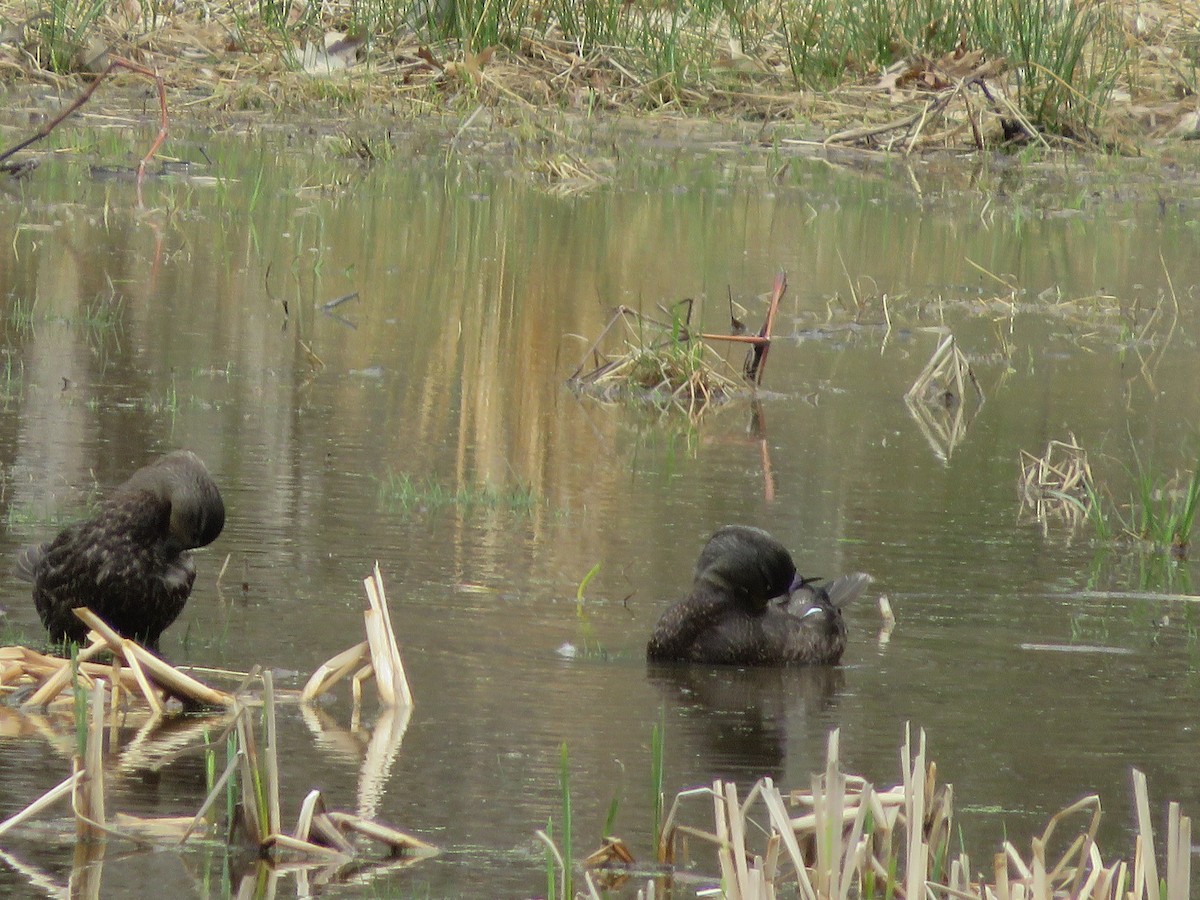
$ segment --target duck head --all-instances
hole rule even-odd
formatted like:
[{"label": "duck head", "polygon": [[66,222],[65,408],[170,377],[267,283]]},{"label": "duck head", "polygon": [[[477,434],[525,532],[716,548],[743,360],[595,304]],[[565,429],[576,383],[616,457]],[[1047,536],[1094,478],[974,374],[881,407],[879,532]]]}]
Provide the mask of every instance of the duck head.
[{"label": "duck head", "polygon": [[171,542],[180,550],[188,550],[208,545],[218,537],[223,529],[225,518],[225,509],[220,492],[201,459],[190,450],[173,451],[139,470],[116,490],[121,495],[144,491],[170,503],[170,512],[168,529]]},{"label": "duck head", "polygon": [[751,609],[764,609],[771,599],[790,594],[797,579],[795,566],[787,549],[764,530],[750,526],[730,525],[716,531],[702,550],[695,567],[694,578],[697,586],[703,585],[725,594],[737,603]]}]

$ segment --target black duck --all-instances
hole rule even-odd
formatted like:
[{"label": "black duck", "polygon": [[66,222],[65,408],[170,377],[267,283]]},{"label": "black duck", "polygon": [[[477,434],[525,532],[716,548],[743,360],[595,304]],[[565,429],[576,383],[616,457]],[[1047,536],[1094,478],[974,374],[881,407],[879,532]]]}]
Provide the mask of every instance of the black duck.
[{"label": "black duck", "polygon": [[87,628],[70,610],[80,606],[88,607],[123,636],[134,638],[156,651],[162,632],[179,616],[192,589],[196,571],[190,550],[210,544],[222,531],[225,515],[222,497],[202,461],[191,451],[175,451],[138,470],[106,499],[92,518],[63,529],[52,541],[24,548],[19,554],[17,575],[33,583],[33,596],[39,616],[55,642],[84,640]]},{"label": "black duck", "polygon": [[830,664],[838,663],[846,647],[846,628],[841,609],[858,597],[870,582],[870,577],[861,573],[843,576],[822,587],[815,579],[798,578],[792,558],[785,547],[761,529],[733,524],[714,532],[697,560],[692,588],[688,596],[668,609],[657,623],[646,650],[649,660],[742,665]]}]

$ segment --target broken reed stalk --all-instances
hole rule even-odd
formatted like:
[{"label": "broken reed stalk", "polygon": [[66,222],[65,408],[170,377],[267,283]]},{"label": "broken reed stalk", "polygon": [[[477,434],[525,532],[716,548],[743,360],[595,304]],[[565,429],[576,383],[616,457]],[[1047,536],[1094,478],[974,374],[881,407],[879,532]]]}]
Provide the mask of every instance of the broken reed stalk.
[{"label": "broken reed stalk", "polygon": [[269,832],[266,809],[263,801],[261,772],[259,768],[257,748],[250,716],[246,714],[244,708],[239,708],[236,731],[238,744],[239,778],[241,793],[241,823],[251,844],[261,847]]},{"label": "broken reed stalk", "polygon": [[1135,879],[1134,890],[1138,892],[1144,891],[1146,897],[1157,898],[1160,894],[1160,883],[1158,878],[1153,829],[1150,819],[1147,784],[1145,774],[1135,769],[1132,776],[1138,825],[1138,839],[1141,852],[1138,856],[1139,864],[1135,865],[1135,870],[1142,873],[1143,879],[1140,883]]},{"label": "broken reed stalk", "polygon": [[[149,675],[164,692],[202,705],[229,708],[233,702],[233,696],[209,687],[174,668],[131,639],[123,638],[94,613],[85,608],[76,608],[72,612],[101,638],[76,655],[81,663],[107,650],[125,662],[131,673],[132,682],[136,684],[152,711],[160,714],[165,708]],[[27,707],[46,706],[64,690],[71,679],[72,673],[69,660],[58,660],[28,651],[22,657],[36,666],[43,664],[56,670],[22,706]],[[81,677],[88,686],[92,683],[92,674],[112,672],[111,666],[81,667]],[[125,687],[132,687],[131,681],[122,674],[121,680]]]},{"label": "broken reed stalk", "polygon": [[948,333],[939,344],[928,362],[909,389],[905,396],[910,401],[924,397],[936,379],[951,376],[957,390],[957,399],[961,401],[965,398],[965,381],[969,378],[981,400],[982,393],[965,357],[958,348],[952,333]]},{"label": "broken reed stalk", "polygon": [[42,126],[36,133],[6,150],[0,153],[0,163],[21,150],[46,137],[60,124],[89,100],[102,82],[116,70],[122,68],[152,79],[156,84],[160,107],[160,131],[139,164],[137,181],[140,201],[140,190],[146,166],[166,138],[168,129],[168,118],[164,82],[156,72],[123,58],[113,58],[107,67],[101,71],[82,93],[55,117]]},{"label": "broken reed stalk", "polygon": [[[1121,860],[1106,867],[1094,840],[1102,813],[1098,796],[1087,796],[1052,816],[1041,834],[1033,837],[1025,858],[1009,840],[993,858],[993,885],[971,882],[972,867],[965,853],[950,854],[953,788],[937,784],[936,765],[927,760],[924,731],[915,738],[906,728],[902,755],[903,785],[877,793],[867,781],[840,773],[837,731],[830,734],[825,772],[814,779],[811,792],[792,799],[811,807],[811,814],[790,818],[782,796],[770,779],[761,779],[739,806],[735,787],[719,781],[708,788],[680,792],[667,817],[659,847],[659,860],[674,862],[676,834],[692,835],[716,844],[722,883],[728,896],[744,900],[773,898],[780,878],[795,878],[799,895],[806,900],[849,900],[850,896],[947,897],[956,900],[1046,900],[1068,896],[1082,900],[1188,900],[1190,887],[1191,824],[1176,804],[1169,805],[1165,879],[1159,879],[1144,775],[1134,770],[1134,786],[1139,829],[1132,866]],[[712,833],[676,823],[681,799],[700,795],[711,797],[715,827]],[[1057,829],[1082,813],[1089,820],[1056,860],[1046,854]],[[749,817],[759,801],[767,810],[767,823],[757,824]],[[766,835],[762,851],[746,845],[751,834]]]},{"label": "broken reed stalk", "polygon": [[311,830],[313,817],[321,796],[319,789],[313,789],[306,796],[301,806],[293,836],[299,840],[306,840]]},{"label": "broken reed stalk", "polygon": [[1092,514],[1096,490],[1087,454],[1072,433],[1067,441],[1050,440],[1041,458],[1021,450],[1021,476],[1018,484],[1022,505],[1031,509],[1039,522],[1046,524],[1049,513],[1055,513],[1070,526]]},{"label": "broken reed stalk", "polygon": [[266,817],[268,834],[277,834],[280,830],[279,774],[277,750],[275,704],[273,677],[270,671],[263,671],[265,731],[266,731],[265,762],[267,813]]},{"label": "broken reed stalk", "polygon": [[325,814],[329,820],[343,832],[352,831],[376,841],[387,845],[397,852],[409,851],[421,854],[433,854],[439,852],[435,846],[413,836],[373,820],[365,819],[353,814],[336,811],[330,811]]},{"label": "broken reed stalk", "polygon": [[310,702],[333,687],[338,682],[353,673],[353,690],[356,711],[360,700],[361,682],[374,674],[381,704],[387,707],[412,707],[414,702],[390,618],[381,571],[377,561],[372,574],[363,581],[370,607],[363,612],[367,640],[337,654],[318,667],[301,692],[302,702]]},{"label": "broken reed stalk", "polygon": [[921,730],[919,738],[919,749],[915,759],[911,753],[911,729],[906,725],[903,752],[903,777],[908,843],[906,897],[919,897],[926,880],[928,857],[923,831],[919,824],[924,822],[925,784],[925,732]]},{"label": "broken reed stalk", "polygon": [[[42,656],[38,654],[34,662],[42,661],[55,667],[54,673],[21,705],[27,708],[46,706],[60,694],[71,680],[73,673],[69,660]],[[82,664],[109,648],[105,642],[101,641],[91,645],[77,654],[77,660],[80,665],[80,675],[89,686],[92,680],[84,671]]]},{"label": "broken reed stalk", "polygon": [[98,838],[102,835],[94,830],[94,824],[103,828],[106,821],[104,790],[105,779],[103,761],[103,747],[105,700],[104,682],[97,679],[91,692],[90,715],[90,726],[88,731],[85,760],[88,820],[87,826],[79,836],[85,839]]},{"label": "broken reed stalk", "polygon": [[411,707],[413,703],[413,697],[407,680],[391,622],[380,568],[376,560],[372,575],[363,581],[371,607],[364,615],[371,658],[379,688],[381,701],[387,706],[401,705]]},{"label": "broken reed stalk", "polygon": [[0,836],[35,816],[64,797],[73,794],[77,784],[84,776],[83,770],[75,769],[70,776],[22,810],[0,823]]},{"label": "broken reed stalk", "polygon": [[359,668],[364,659],[369,659],[369,642],[364,641],[334,656],[318,667],[301,692],[301,701],[309,702],[324,693],[335,684]]}]

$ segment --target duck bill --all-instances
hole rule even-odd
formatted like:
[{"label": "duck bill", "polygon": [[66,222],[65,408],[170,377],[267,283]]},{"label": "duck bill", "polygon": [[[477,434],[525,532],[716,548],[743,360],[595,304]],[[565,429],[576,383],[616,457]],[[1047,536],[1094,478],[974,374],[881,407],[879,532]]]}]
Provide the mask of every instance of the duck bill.
[{"label": "duck bill", "polygon": [[820,581],[822,577],[805,577],[797,573],[787,591],[787,596],[790,596],[802,588]]}]

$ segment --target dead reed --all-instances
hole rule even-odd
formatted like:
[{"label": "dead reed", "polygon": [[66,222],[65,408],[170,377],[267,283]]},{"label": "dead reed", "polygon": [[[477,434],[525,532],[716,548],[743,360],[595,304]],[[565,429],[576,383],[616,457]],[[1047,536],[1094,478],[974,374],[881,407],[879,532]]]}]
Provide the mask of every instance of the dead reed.
[{"label": "dead reed", "polygon": [[[678,410],[693,419],[710,406],[722,403],[749,386],[762,384],[778,307],[787,287],[786,275],[779,273],[769,298],[763,324],[756,334],[745,334],[745,327],[733,314],[731,297],[730,334],[696,333],[692,328],[694,301],[688,298],[663,311],[670,321],[653,318],[623,305],[618,307],[586,352],[567,382],[573,388],[603,400],[629,399]],[[748,345],[741,375],[711,345],[715,341]]]},{"label": "dead reed", "polygon": [[308,703],[327,691],[353,671],[352,692],[356,709],[360,707],[362,685],[368,678],[375,677],[380,703],[386,707],[413,707],[413,697],[406,676],[388,611],[381,572],[377,561],[372,574],[363,581],[368,597],[368,608],[364,613],[367,639],[325,661],[312,675],[301,693],[301,700]]},{"label": "dead reed", "polygon": [[1051,520],[1057,520],[1073,529],[1092,514],[1093,502],[1096,496],[1096,488],[1087,454],[1072,432],[1067,441],[1051,440],[1040,457],[1021,450],[1021,474],[1018,481],[1018,489],[1023,510],[1028,510],[1045,530]]},{"label": "dead reed", "polygon": [[[882,792],[863,779],[842,773],[839,760],[839,733],[830,733],[825,771],[813,776],[811,788],[786,795],[767,777],[756,783],[742,801],[735,784],[723,782],[679,793],[663,825],[658,848],[659,863],[673,867],[686,837],[714,845],[724,896],[741,900],[768,900],[786,889],[808,900],[848,900],[852,897],[976,900],[1188,900],[1190,889],[1190,821],[1174,803],[1169,806],[1165,877],[1159,878],[1144,774],[1133,771],[1139,830],[1132,861],[1104,861],[1095,839],[1101,816],[1100,798],[1090,794],[1053,816],[1042,833],[1032,839],[1027,855],[1006,839],[992,861],[991,883],[976,875],[966,854],[953,849],[953,790],[938,782],[936,765],[927,760],[924,731],[914,747],[907,732],[901,751],[902,783]],[[711,831],[678,823],[681,806],[703,797],[712,803],[714,826]],[[1073,827],[1078,831],[1062,854],[1052,858],[1047,849],[1056,830]],[[655,896],[653,881],[638,896]]]},{"label": "dead reed", "polygon": [[[75,710],[76,730],[87,740],[73,755],[71,776],[0,825],[0,838],[70,795],[78,848],[114,837],[163,848],[180,848],[198,831],[215,832],[217,800],[227,797],[225,833],[249,846],[273,869],[265,876],[272,880],[282,871],[294,872],[301,881],[313,867],[329,876],[346,867],[409,865],[438,851],[429,843],[374,819],[382,784],[408,722],[406,716],[397,719],[396,709],[411,710],[412,699],[388,611],[379,565],[365,582],[369,607],[363,616],[368,640],[328,662],[310,679],[309,688],[321,688],[354,671],[356,711],[361,699],[361,683],[374,675],[383,707],[365,757],[357,813],[327,809],[320,790],[312,790],[302,800],[294,829],[283,828],[276,707],[281,698],[270,672],[246,674],[241,688],[231,695],[211,688],[168,665],[132,640],[123,638],[85,608],[75,611],[92,629],[92,643],[77,654],[76,662],[48,657],[23,647],[0,648],[0,690],[33,689],[30,698],[20,708],[24,715],[42,720],[41,707],[67,708],[71,684],[81,702]],[[185,755],[213,754],[223,745],[229,757],[219,778],[210,762],[211,789],[194,815],[139,819],[107,811],[104,785],[105,765],[120,770],[148,766],[158,769]],[[220,716],[197,719],[197,727],[171,729],[160,740],[154,734],[167,719],[166,699],[173,696],[195,705],[220,708]],[[121,725],[131,716],[146,716],[146,722],[124,749],[117,750],[118,707]],[[112,654],[111,665],[91,661],[104,650]],[[107,751],[105,745],[107,710],[113,713]],[[256,684],[261,685],[260,698],[245,693]],[[95,859],[91,851],[79,858]]]},{"label": "dead reed", "polygon": [[[162,715],[167,699],[174,697],[196,706],[226,708],[233,706],[233,695],[212,688],[171,666],[132,639],[123,638],[87,608],[78,608],[74,613],[91,628],[91,643],[78,654],[78,672],[72,669],[71,660],[48,656],[22,646],[0,648],[0,689],[9,690],[24,686],[37,687],[20,705],[26,709],[42,708],[57,702],[72,702],[63,693],[76,675],[89,691],[98,678],[108,678],[114,693],[113,706],[120,704],[122,694],[140,695],[152,712]],[[112,663],[97,663],[90,661],[103,653],[111,653]]]},{"label": "dead reed", "polygon": [[927,363],[904,396],[907,407],[936,456],[943,461],[947,461],[959,443],[964,439],[969,423],[985,401],[983,392],[966,357],[958,347],[953,335],[945,329],[944,336]]}]

